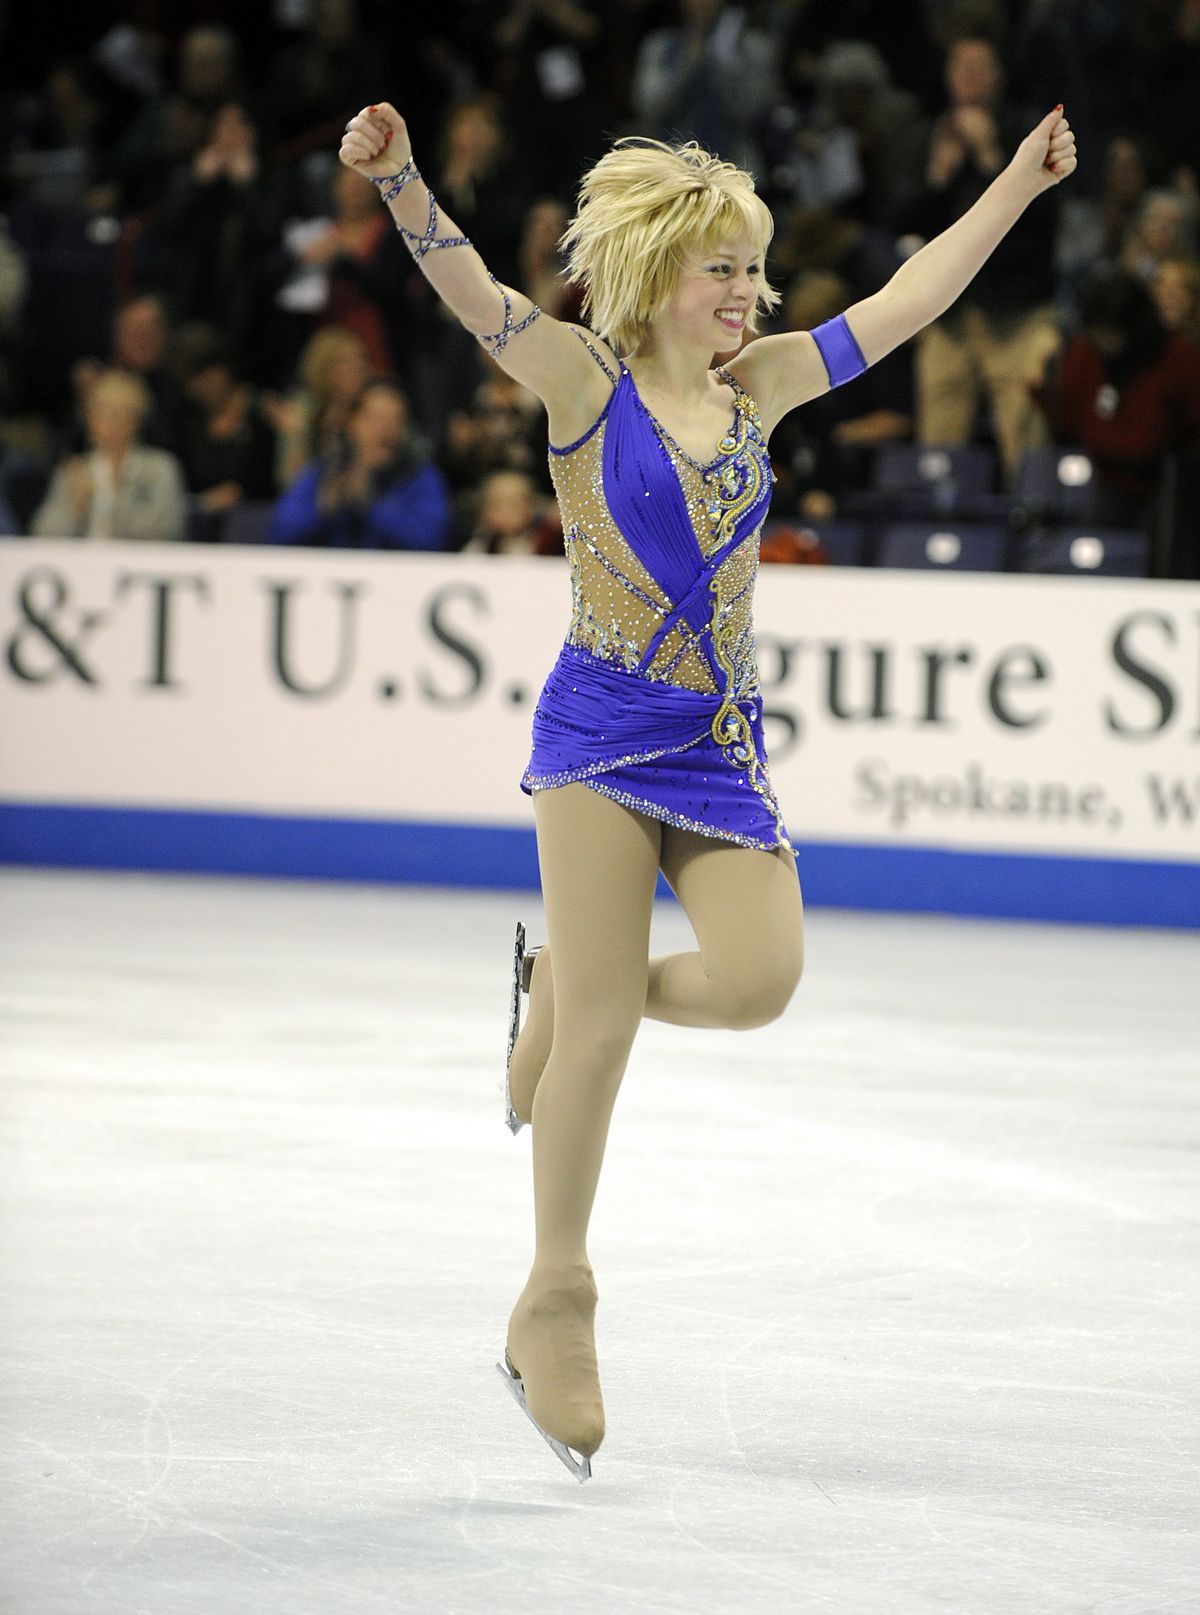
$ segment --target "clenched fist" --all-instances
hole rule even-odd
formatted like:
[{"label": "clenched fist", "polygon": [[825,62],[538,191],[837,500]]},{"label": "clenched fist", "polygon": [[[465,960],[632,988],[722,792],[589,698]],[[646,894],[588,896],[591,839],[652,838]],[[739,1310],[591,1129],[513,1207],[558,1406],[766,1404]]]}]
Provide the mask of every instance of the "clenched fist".
[{"label": "clenched fist", "polygon": [[1075,138],[1060,106],[1056,107],[1021,143],[1013,160],[1013,165],[1025,180],[1032,184],[1035,194],[1039,194],[1069,176],[1077,166]]},{"label": "clenched fist", "polygon": [[405,122],[390,104],[382,103],[364,108],[348,122],[338,153],[341,162],[365,176],[385,177],[397,173],[411,157],[411,143]]}]

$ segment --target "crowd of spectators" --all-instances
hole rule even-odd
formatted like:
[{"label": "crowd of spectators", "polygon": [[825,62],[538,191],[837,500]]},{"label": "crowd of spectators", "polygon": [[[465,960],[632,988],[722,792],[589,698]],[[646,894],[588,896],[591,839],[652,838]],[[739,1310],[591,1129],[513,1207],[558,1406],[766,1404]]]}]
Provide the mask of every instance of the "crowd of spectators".
[{"label": "crowd of spectators", "polygon": [[1056,443],[1082,447],[1096,468],[1088,520],[1149,529],[1158,517],[1168,468],[1200,452],[1200,0],[672,0],[467,0],[421,13],[377,0],[275,0],[261,7],[142,3],[124,17],[99,6],[65,48],[34,19],[10,22],[10,58],[32,65],[26,87],[0,94],[6,160],[0,184],[0,528],[3,532],[562,555],[539,401],[505,375],[436,300],[369,183],[335,160],[345,119],[371,100],[390,99],[408,119],[422,173],[493,271],[562,319],[580,318],[581,290],[567,282],[557,248],[582,171],[621,133],[696,140],[750,169],[777,220],[767,273],[785,293],[774,329],[808,329],[880,288],[903,260],[969,208],[1047,109],[1062,100],[1078,138],[1079,170],[1027,209],[950,311],[862,376],[787,417],[773,438],[776,520],[818,523],[836,517],[882,443],[987,444],[995,453],[999,489],[1012,489],[1029,450]]}]

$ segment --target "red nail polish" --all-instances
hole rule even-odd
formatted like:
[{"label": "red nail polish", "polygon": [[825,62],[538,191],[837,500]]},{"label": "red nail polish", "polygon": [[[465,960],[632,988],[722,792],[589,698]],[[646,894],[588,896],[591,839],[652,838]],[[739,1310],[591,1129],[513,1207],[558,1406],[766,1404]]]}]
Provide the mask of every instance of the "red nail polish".
[{"label": "red nail polish", "polygon": [[373,113],[377,111],[378,109],[376,105],[372,105],[368,107],[368,111]]},{"label": "red nail polish", "polygon": [[1059,102],[1056,106],[1055,110],[1060,112],[1063,111],[1063,104]]}]

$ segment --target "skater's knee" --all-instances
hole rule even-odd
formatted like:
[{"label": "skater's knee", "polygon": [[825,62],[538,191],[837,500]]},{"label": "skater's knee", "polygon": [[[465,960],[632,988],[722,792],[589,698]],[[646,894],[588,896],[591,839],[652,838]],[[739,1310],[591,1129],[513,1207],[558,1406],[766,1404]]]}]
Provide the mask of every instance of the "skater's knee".
[{"label": "skater's knee", "polygon": [[727,985],[725,1001],[726,1007],[726,1024],[733,1029],[748,1029],[768,1024],[780,1018],[789,1006],[801,979],[803,968],[802,955],[791,958],[774,960],[754,975]]}]

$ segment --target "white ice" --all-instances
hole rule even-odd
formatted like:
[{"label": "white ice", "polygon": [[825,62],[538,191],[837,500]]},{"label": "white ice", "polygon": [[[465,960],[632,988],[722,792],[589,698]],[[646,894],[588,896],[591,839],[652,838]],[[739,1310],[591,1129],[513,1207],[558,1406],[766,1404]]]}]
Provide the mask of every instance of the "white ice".
[{"label": "white ice", "polygon": [[[1200,937],[809,909],[806,977],[781,1020],[746,1032],[642,1024],[618,1099],[588,1242],[601,1296],[596,1325],[608,1430],[585,1485],[573,1480],[517,1407],[494,1367],[532,1252],[530,1130],[507,1132],[500,1098],[514,923],[545,940],[537,894],[11,869],[1,875],[3,1052],[2,1185],[3,1538],[0,1605],[7,1615],[426,1615],[835,1612],[839,1615],[1179,1615],[1200,1610]],[[694,946],[682,909],[658,904],[651,951]]]}]

